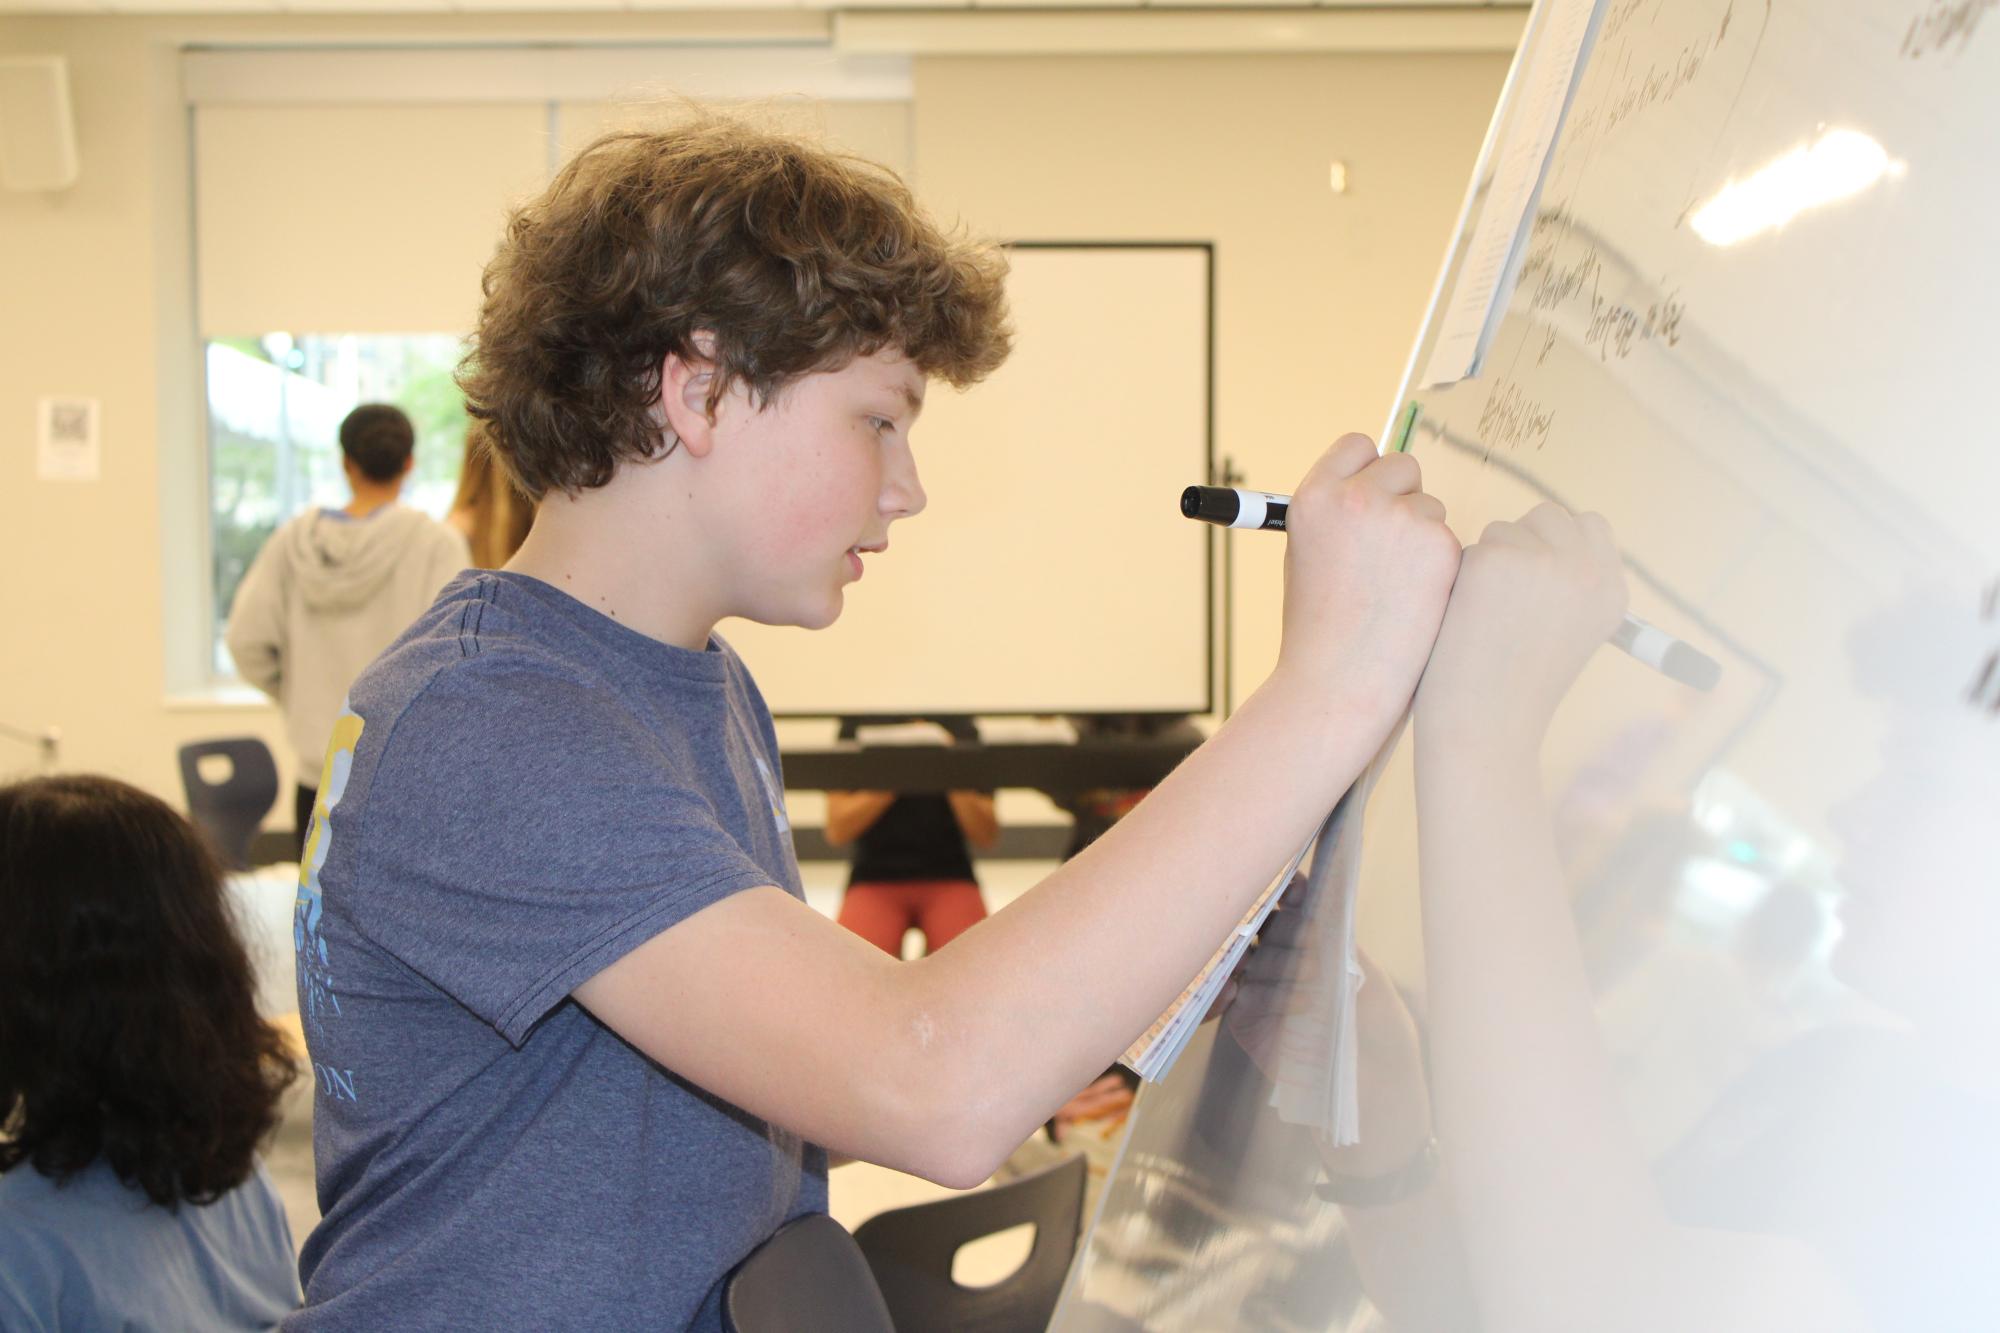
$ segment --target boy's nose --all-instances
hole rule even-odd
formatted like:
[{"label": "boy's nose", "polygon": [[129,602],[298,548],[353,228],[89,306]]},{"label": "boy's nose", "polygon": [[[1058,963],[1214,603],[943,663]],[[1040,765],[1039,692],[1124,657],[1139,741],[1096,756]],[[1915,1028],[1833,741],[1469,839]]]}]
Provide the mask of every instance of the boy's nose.
[{"label": "boy's nose", "polygon": [[920,513],[927,505],[927,495],[921,483],[914,457],[906,446],[897,450],[885,474],[880,506],[882,512],[889,518],[906,518]]}]

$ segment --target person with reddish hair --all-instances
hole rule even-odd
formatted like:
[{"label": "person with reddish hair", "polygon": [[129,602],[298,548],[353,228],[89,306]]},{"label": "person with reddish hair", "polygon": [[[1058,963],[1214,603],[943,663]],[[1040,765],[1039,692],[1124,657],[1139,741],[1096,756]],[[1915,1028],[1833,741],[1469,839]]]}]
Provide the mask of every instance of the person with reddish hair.
[{"label": "person with reddish hair", "polygon": [[481,424],[475,420],[466,432],[460,480],[444,522],[463,537],[469,546],[471,567],[489,569],[502,567],[520,547],[533,523],[534,504],[521,495],[495,461]]}]

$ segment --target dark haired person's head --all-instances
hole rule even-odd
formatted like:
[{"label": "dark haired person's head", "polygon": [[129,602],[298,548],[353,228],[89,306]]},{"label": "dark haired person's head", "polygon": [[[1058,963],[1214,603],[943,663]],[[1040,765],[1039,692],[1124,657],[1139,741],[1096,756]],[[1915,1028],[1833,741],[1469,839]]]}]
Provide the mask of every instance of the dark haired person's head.
[{"label": "dark haired person's head", "polygon": [[0,1052],[0,1171],[26,1164],[59,1181],[103,1159],[123,1182],[163,1206],[214,1201],[252,1174],[256,1146],[276,1124],[278,1098],[297,1072],[282,1035],[257,1016],[252,965],[233,924],[219,865],[198,832],[165,803],[124,783],[96,776],[56,776],[0,788]]},{"label": "dark haired person's head", "polygon": [[365,404],[352,410],[343,420],[339,429],[339,442],[344,456],[366,480],[379,484],[396,482],[402,478],[411,464],[415,438],[412,424],[404,412],[390,404]]},{"label": "dark haired person's head", "polygon": [[760,406],[801,378],[886,350],[905,357],[925,375],[962,387],[990,374],[1008,355],[1003,260],[994,250],[939,231],[892,172],[712,113],[670,130],[608,134],[577,154],[541,196],[515,213],[484,277],[485,299],[471,352],[458,375],[470,414],[486,423],[496,454],[524,495],[538,502],[551,490],[572,494],[608,483],[619,463],[660,457],[679,443],[661,421],[662,367],[668,354],[712,363],[709,411],[740,383]]}]

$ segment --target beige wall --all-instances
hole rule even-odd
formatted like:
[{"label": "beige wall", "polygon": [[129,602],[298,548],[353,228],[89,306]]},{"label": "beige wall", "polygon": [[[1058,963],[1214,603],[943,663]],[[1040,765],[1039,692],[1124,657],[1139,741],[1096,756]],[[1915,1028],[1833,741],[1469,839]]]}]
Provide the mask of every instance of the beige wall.
[{"label": "beige wall", "polygon": [[[1501,56],[1164,57],[924,60],[917,67],[916,171],[921,192],[940,213],[1009,239],[1204,239],[1217,245],[1217,445],[1259,489],[1289,490],[1322,447],[1346,429],[1377,433],[1387,415],[1508,62]],[[1267,673],[1277,651],[1283,542],[1254,535],[1236,538],[1236,697]],[[1335,159],[1348,164],[1349,191],[1335,196],[1328,179]],[[1106,393],[1143,394],[1144,385],[1105,385]]]},{"label": "beige wall", "polygon": [[[1506,62],[1493,56],[1034,57],[918,60],[913,161],[919,188],[937,211],[993,236],[1040,239],[1213,239],[1219,248],[1218,442],[1260,486],[1289,487],[1323,443],[1344,428],[1377,429],[1385,416]],[[196,600],[169,601],[203,576],[194,546],[203,500],[189,285],[186,137],[174,53],[203,21],[90,19],[10,22],[0,33],[0,52],[58,53],[69,57],[83,171],[80,184],[56,196],[0,194],[0,440],[0,723],[63,728],[62,767],[112,772],[177,799],[172,749],[187,738],[246,731],[279,740],[270,709],[170,700],[169,637],[199,635]],[[104,477],[96,483],[37,482],[32,437],[35,399],[53,392],[103,400]],[[1281,542],[1239,540],[1238,694],[1259,678],[1276,651]],[[271,37],[339,35],[329,19],[262,22]],[[0,774],[32,768],[33,750],[0,740]],[[1352,188],[1336,197],[1326,183],[1331,160],[1347,162]],[[1106,394],[1143,393],[1143,386],[1105,385]]]},{"label": "beige wall", "polygon": [[[178,799],[172,750],[185,739],[249,730],[276,742],[282,733],[270,712],[168,704],[163,587],[200,573],[181,543],[163,542],[161,512],[200,515],[202,480],[183,463],[162,469],[163,422],[183,457],[199,457],[188,287],[184,137],[174,50],[157,25],[114,21],[12,21],[0,28],[0,51],[68,56],[82,171],[78,184],[56,195],[0,193],[0,479],[0,722],[32,728],[61,727],[61,766],[111,772]],[[50,394],[88,396],[102,401],[103,476],[96,482],[42,482],[35,477],[35,399]],[[0,774],[33,768],[34,750],[0,739]],[[175,581],[162,573],[165,556],[183,558]]]}]

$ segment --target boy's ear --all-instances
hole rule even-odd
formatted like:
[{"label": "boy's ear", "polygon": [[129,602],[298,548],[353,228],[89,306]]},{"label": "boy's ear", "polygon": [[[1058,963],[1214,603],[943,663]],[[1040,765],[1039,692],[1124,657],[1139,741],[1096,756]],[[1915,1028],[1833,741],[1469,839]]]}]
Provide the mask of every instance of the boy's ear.
[{"label": "boy's ear", "polygon": [[686,357],[670,352],[664,358],[661,379],[661,410],[666,425],[692,456],[705,457],[713,446],[714,422],[709,412],[708,400],[717,370],[713,362],[703,354],[713,347],[712,335],[698,331],[692,340],[696,350]]}]

